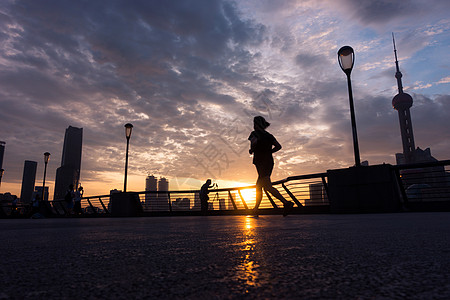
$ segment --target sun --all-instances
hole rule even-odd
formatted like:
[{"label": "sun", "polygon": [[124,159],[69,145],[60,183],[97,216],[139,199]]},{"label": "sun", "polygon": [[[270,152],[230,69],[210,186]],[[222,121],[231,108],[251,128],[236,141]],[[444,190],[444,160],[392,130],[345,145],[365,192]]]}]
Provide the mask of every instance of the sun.
[{"label": "sun", "polygon": [[240,190],[241,192],[241,194],[244,199],[246,203],[249,207],[255,204],[256,192],[255,188],[250,188],[252,189],[244,189]]}]

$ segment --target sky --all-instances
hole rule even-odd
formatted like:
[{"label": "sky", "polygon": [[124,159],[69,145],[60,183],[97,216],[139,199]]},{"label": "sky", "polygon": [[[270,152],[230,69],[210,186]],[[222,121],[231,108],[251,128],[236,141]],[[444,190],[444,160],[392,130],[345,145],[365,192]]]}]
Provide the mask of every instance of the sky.
[{"label": "sky", "polygon": [[353,166],[354,158],[346,77],[338,65],[337,50],[347,44],[355,50],[355,64],[351,75],[361,160],[367,160],[370,164],[395,163],[395,153],[402,152],[398,115],[390,103],[397,92],[392,36],[394,32],[404,89],[415,100],[411,112],[416,146],[424,149],[430,147],[432,155],[439,160],[450,158],[450,2],[445,0],[347,0],[319,1],[219,0],[141,1],[5,0],[0,3],[0,141],[6,142],[3,166],[5,170],[0,191],[20,195],[24,160],[38,161],[36,185],[42,185],[44,152],[51,152],[46,181],[52,197],[56,168],[60,167],[65,129],[69,126],[84,128],[81,179],[87,195],[109,194],[110,189],[123,189],[126,142],[124,124],[131,122],[134,126],[130,142],[128,180],[128,191],[144,191],[146,175],[169,178],[170,190],[197,189],[208,178],[218,181],[220,187],[254,184],[257,175],[248,151],[253,117],[261,114],[272,124],[268,129],[284,147],[276,155],[272,180]]}]

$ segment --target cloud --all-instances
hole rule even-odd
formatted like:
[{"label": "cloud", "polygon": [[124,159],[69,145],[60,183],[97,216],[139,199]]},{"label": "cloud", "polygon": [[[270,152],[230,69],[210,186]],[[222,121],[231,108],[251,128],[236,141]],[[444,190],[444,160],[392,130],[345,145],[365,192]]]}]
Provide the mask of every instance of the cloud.
[{"label": "cloud", "polygon": [[437,84],[441,84],[450,83],[450,76],[443,78],[437,82]]},{"label": "cloud", "polygon": [[303,54],[298,54],[295,58],[296,63],[302,68],[306,70],[313,68],[317,68],[318,63],[319,64],[324,64],[325,60],[323,56],[319,55],[310,54],[306,53],[301,53]]},{"label": "cloud", "polygon": [[357,20],[362,24],[372,26],[376,28],[385,28],[388,26],[397,26],[406,27],[410,25],[421,23],[431,15],[445,17],[444,11],[450,8],[448,1],[435,0],[431,1],[413,0],[402,1],[388,0],[342,0],[331,2],[332,7],[338,9],[349,17]]},{"label": "cloud", "polygon": [[[345,76],[337,64],[336,53],[341,43],[354,42],[358,65],[353,74],[355,105],[362,157],[374,163],[393,161],[393,154],[400,149],[398,122],[391,105],[395,84],[390,34],[378,36],[372,29],[389,24],[402,31],[398,38],[402,63],[426,47],[434,46],[433,41],[445,33],[446,24],[439,21],[405,28],[413,19],[430,17],[433,7],[421,12],[422,2],[366,1],[300,1],[265,2],[204,0],[168,1],[110,1],[106,2],[62,1],[18,1],[2,2],[0,18],[0,124],[6,145],[5,164],[8,182],[20,182],[24,159],[42,161],[42,152],[52,152],[48,175],[51,182],[59,162],[65,128],[70,125],[84,128],[82,180],[86,182],[101,182],[108,177],[103,193],[118,186],[124,164],[125,149],[124,124],[130,122],[134,125],[131,141],[129,173],[132,177],[149,174],[202,179],[212,177],[236,181],[252,181],[256,175],[248,154],[248,138],[254,115],[265,115],[272,124],[270,130],[283,145],[283,151],[277,154],[276,178],[321,171],[329,168],[346,167],[352,164],[352,142]],[[437,145],[436,152],[440,156],[446,144],[421,131],[433,113],[440,115],[433,129],[440,132],[447,119],[442,115],[447,97],[417,94],[412,112],[418,137],[424,144]],[[392,9],[402,9],[402,16],[395,16]],[[421,77],[413,81],[428,82]],[[348,32],[355,40],[348,40]],[[117,177],[116,185],[111,179]]]},{"label": "cloud", "polygon": [[[233,85],[236,80],[249,81],[245,74],[240,73],[252,57],[243,46],[255,46],[262,42],[264,26],[242,18],[233,3],[218,1],[188,1],[162,4],[155,1],[112,1],[105,5],[97,3],[84,4],[80,2],[62,1],[55,3],[16,1],[3,5],[6,12],[0,20],[5,24],[2,37],[6,42],[2,50],[1,92],[2,96],[2,126],[7,129],[23,120],[23,134],[13,133],[24,142],[42,134],[29,129],[35,123],[39,123],[42,131],[51,132],[51,139],[61,141],[64,130],[69,124],[85,128],[85,152],[82,168],[109,171],[120,168],[120,163],[103,163],[105,161],[114,162],[122,150],[117,149],[117,139],[124,122],[131,121],[135,124],[134,140],[141,139],[142,144],[135,150],[143,152],[147,149],[161,151],[161,146],[171,148],[178,143],[183,143],[185,151],[199,151],[193,147],[200,137],[186,133],[177,135],[162,128],[188,128],[206,132],[211,131],[217,121],[203,111],[203,107],[212,104],[227,111],[239,110],[239,105],[231,95],[220,91],[227,85]],[[24,153],[15,159],[16,165],[31,153]],[[18,145],[8,142],[8,151],[14,151]],[[37,140],[35,147],[42,148],[44,140]],[[143,132],[151,136],[145,140]],[[239,71],[233,66],[239,63]],[[5,136],[9,142],[13,136]],[[184,151],[175,150],[179,155]]]}]

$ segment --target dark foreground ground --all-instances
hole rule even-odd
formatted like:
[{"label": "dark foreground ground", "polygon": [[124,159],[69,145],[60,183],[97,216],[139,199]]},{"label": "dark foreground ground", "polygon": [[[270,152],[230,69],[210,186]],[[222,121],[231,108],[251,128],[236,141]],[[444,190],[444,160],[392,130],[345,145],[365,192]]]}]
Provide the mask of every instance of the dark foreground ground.
[{"label": "dark foreground ground", "polygon": [[337,215],[317,215],[263,216],[257,219],[243,216],[187,217],[15,220],[0,220],[0,299],[175,299],[179,298],[200,299],[274,298],[287,299],[450,299],[450,213],[400,213],[395,214]]}]

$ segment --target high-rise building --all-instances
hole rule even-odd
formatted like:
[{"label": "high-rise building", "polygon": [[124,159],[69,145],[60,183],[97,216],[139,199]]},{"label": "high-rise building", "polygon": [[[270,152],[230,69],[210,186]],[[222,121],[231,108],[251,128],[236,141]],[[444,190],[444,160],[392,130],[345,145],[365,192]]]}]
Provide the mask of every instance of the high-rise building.
[{"label": "high-rise building", "polygon": [[56,172],[55,183],[54,199],[63,199],[68,186],[72,183],[74,187],[77,187],[79,182],[81,166],[82,148],[82,143],[83,129],[70,126],[66,129],[62,154],[61,167],[58,168]]},{"label": "high-rise building", "polygon": [[3,141],[0,141],[0,169],[4,168],[3,167],[3,160],[5,148],[5,144],[7,144]]},{"label": "high-rise building", "polygon": [[158,191],[168,191],[169,189],[169,182],[166,178],[162,177],[161,177],[158,182]]},{"label": "high-rise building", "polygon": [[27,159],[24,163],[23,177],[22,179],[21,194],[20,198],[22,203],[29,203],[31,202],[33,197],[33,193],[35,189],[35,183],[37,166],[37,162],[33,161],[29,161]]},{"label": "high-rise building", "polygon": [[[149,191],[156,192],[157,190],[157,181],[158,181],[156,177],[152,175],[150,175],[146,177],[145,191]],[[145,194],[145,206],[147,210],[151,210],[152,208],[152,202],[154,206],[155,205],[158,198],[156,193],[147,193],[149,194]]]},{"label": "high-rise building", "polygon": [[163,193],[169,191],[169,182],[166,178],[162,177],[158,180],[158,198],[156,210],[164,210],[162,211],[168,210],[169,204],[169,198],[168,193]]}]

